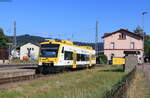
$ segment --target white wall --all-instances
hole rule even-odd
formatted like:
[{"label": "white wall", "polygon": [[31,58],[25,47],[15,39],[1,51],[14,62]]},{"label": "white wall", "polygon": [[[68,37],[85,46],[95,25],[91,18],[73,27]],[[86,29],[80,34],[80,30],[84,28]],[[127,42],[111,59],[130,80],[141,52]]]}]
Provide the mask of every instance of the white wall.
[{"label": "white wall", "polygon": [[30,51],[31,55],[30,59],[34,59],[37,60],[38,59],[40,47],[31,43],[28,43],[20,47],[20,59],[23,60],[23,56],[28,56],[28,49],[26,48],[30,48],[31,50]]}]

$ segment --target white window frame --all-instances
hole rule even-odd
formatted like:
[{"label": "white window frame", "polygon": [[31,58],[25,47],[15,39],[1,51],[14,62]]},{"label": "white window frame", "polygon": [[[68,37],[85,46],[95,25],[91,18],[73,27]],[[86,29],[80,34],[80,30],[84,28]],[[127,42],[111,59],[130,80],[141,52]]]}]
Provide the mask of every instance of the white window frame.
[{"label": "white window frame", "polygon": [[115,44],[116,43],[112,42],[110,44],[110,49],[115,49]]},{"label": "white window frame", "polygon": [[135,42],[131,42],[130,44],[130,48],[133,49],[135,49]]}]

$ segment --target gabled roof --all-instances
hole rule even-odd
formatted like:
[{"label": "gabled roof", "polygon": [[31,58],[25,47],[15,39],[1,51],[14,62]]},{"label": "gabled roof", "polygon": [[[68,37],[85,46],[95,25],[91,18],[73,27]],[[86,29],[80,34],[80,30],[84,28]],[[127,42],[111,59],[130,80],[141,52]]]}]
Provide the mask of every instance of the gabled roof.
[{"label": "gabled roof", "polygon": [[27,43],[23,45],[19,46],[21,47],[27,44],[32,44],[37,46],[40,47],[40,44],[38,43],[34,43],[28,42],[30,43]]},{"label": "gabled roof", "polygon": [[138,37],[143,38],[143,36],[139,34],[137,34],[133,32],[131,32],[125,29],[120,29],[120,30],[110,33],[105,33],[105,35],[101,38],[104,38],[110,36],[119,32],[121,33],[125,33],[123,32],[128,33],[134,35]]}]

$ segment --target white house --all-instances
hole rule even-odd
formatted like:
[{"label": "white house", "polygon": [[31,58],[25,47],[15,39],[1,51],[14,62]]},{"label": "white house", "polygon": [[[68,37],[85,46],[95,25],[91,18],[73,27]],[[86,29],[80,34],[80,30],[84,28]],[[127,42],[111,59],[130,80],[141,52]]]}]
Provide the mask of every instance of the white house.
[{"label": "white house", "polygon": [[23,57],[27,56],[32,60],[37,60],[39,55],[40,46],[36,44],[30,43],[28,43],[20,47],[20,59],[23,60]]}]

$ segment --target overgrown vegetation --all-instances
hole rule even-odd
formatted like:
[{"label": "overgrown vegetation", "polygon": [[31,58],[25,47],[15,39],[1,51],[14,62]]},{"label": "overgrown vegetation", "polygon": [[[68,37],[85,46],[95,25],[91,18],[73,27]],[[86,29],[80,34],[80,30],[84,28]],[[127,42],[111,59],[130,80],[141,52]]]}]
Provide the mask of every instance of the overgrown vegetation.
[{"label": "overgrown vegetation", "polygon": [[100,53],[96,59],[97,64],[107,64],[108,61],[107,56],[102,53]]},{"label": "overgrown vegetation", "polygon": [[143,29],[139,26],[138,25],[134,31],[134,33],[138,34],[142,34],[143,33]]},{"label": "overgrown vegetation", "polygon": [[118,67],[105,67],[107,68],[98,69],[86,70],[75,72],[59,74],[59,75],[47,78],[43,78],[39,80],[35,80],[31,82],[19,83],[7,86],[0,89],[0,97],[3,98],[21,98],[19,97],[26,98],[103,98],[107,91],[111,90],[113,87],[115,85],[120,81],[124,78],[123,77],[127,75],[127,73],[121,72],[114,69],[118,69]]},{"label": "overgrown vegetation", "polygon": [[150,62],[150,36],[145,34],[147,33],[145,32],[144,31],[139,25],[134,31],[136,34],[140,34],[142,37],[144,33],[144,54],[146,58],[147,56]]},{"label": "overgrown vegetation", "polygon": [[28,61],[17,59],[12,60],[10,63],[13,64],[36,64],[34,65],[38,64],[38,60],[33,60],[35,61],[29,60]]},{"label": "overgrown vegetation", "polygon": [[7,48],[8,46],[8,44],[6,43],[10,42],[9,38],[6,37],[4,33],[2,28],[0,28],[0,48]]},{"label": "overgrown vegetation", "polygon": [[144,52],[146,57],[150,58],[150,36],[148,35],[145,36],[144,47]]}]

